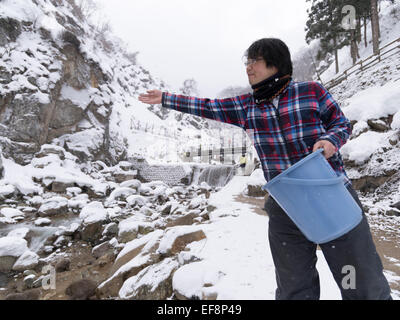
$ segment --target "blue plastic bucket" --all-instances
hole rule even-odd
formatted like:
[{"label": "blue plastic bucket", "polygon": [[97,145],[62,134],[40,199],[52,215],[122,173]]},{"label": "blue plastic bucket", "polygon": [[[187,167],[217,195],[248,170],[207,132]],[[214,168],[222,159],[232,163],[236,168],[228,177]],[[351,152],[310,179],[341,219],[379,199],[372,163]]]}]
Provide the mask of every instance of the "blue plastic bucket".
[{"label": "blue plastic bucket", "polygon": [[270,194],[309,240],[318,244],[328,242],[343,235],[358,225],[362,218],[362,210],[344,185],[344,175],[338,176],[323,155],[323,148],[318,150],[305,157],[264,185],[262,189],[267,190]]}]

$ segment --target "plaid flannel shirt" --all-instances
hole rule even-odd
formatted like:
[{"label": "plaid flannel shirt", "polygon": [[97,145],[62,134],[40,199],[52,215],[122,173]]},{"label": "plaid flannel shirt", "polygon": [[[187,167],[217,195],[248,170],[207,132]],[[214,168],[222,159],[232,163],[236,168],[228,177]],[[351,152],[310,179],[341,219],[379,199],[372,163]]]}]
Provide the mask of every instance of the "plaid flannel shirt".
[{"label": "plaid flannel shirt", "polygon": [[274,177],[311,153],[316,142],[320,140],[329,140],[336,148],[336,152],[328,161],[338,176],[344,174],[345,186],[352,185],[344,169],[343,161],[339,150],[347,141],[351,133],[350,121],[344,115],[339,106],[328,91],[319,83],[314,81],[298,82],[291,80],[287,88],[280,94],[278,108],[274,106],[272,102],[263,102],[256,104],[253,95],[250,93],[230,98],[216,99],[199,98],[162,92],[162,106],[174,110],[234,125],[246,130],[253,130],[253,142],[261,163],[266,181],[270,181]]}]

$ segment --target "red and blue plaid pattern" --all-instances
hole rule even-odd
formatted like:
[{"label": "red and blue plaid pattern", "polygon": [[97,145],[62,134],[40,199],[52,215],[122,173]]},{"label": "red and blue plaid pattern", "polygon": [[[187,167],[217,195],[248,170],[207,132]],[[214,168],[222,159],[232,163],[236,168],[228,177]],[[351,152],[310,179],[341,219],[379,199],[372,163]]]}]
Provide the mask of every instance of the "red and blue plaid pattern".
[{"label": "red and blue plaid pattern", "polygon": [[162,106],[174,110],[234,125],[246,130],[253,130],[253,141],[261,162],[265,178],[268,181],[311,153],[314,145],[319,140],[327,140],[336,146],[336,152],[328,161],[338,175],[345,174],[345,186],[352,184],[347,176],[339,150],[347,141],[351,133],[350,121],[346,118],[339,106],[328,91],[319,83],[314,81],[298,82],[291,80],[288,86],[279,96],[279,104],[277,109],[271,102],[263,102],[257,106],[251,93],[230,98],[220,99],[211,99],[172,94],[164,91],[162,97]]}]

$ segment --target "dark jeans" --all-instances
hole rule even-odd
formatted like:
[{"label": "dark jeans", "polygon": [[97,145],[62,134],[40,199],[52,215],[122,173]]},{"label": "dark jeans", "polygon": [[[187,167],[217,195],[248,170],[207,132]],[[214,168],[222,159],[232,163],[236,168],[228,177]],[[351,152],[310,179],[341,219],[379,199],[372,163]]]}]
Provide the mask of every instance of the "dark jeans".
[{"label": "dark jeans", "polygon": [[[269,236],[270,247],[275,267],[277,286],[275,298],[279,300],[286,300],[290,299],[299,300],[312,299],[317,301],[320,297],[320,290],[319,277],[316,267],[317,258],[316,253],[317,245],[306,238],[273,198],[269,197],[265,203],[264,208],[269,216]],[[363,210],[363,217],[361,222],[345,235],[324,244],[319,244],[335,280],[341,291],[342,299],[379,300],[391,299],[389,285],[383,273],[383,267],[373,242],[367,219]],[[351,187],[347,188],[362,209],[362,205],[354,189]]]}]

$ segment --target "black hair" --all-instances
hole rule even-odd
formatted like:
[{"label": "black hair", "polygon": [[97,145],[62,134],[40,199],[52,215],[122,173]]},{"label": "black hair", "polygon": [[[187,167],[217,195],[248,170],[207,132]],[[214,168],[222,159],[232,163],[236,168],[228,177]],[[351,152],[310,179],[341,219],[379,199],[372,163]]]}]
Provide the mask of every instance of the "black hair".
[{"label": "black hair", "polygon": [[246,51],[244,56],[250,59],[255,59],[261,57],[265,60],[267,67],[275,66],[281,74],[285,75],[287,74],[292,75],[293,71],[293,68],[290,51],[286,44],[282,40],[275,38],[263,38],[253,42],[250,46]]}]

